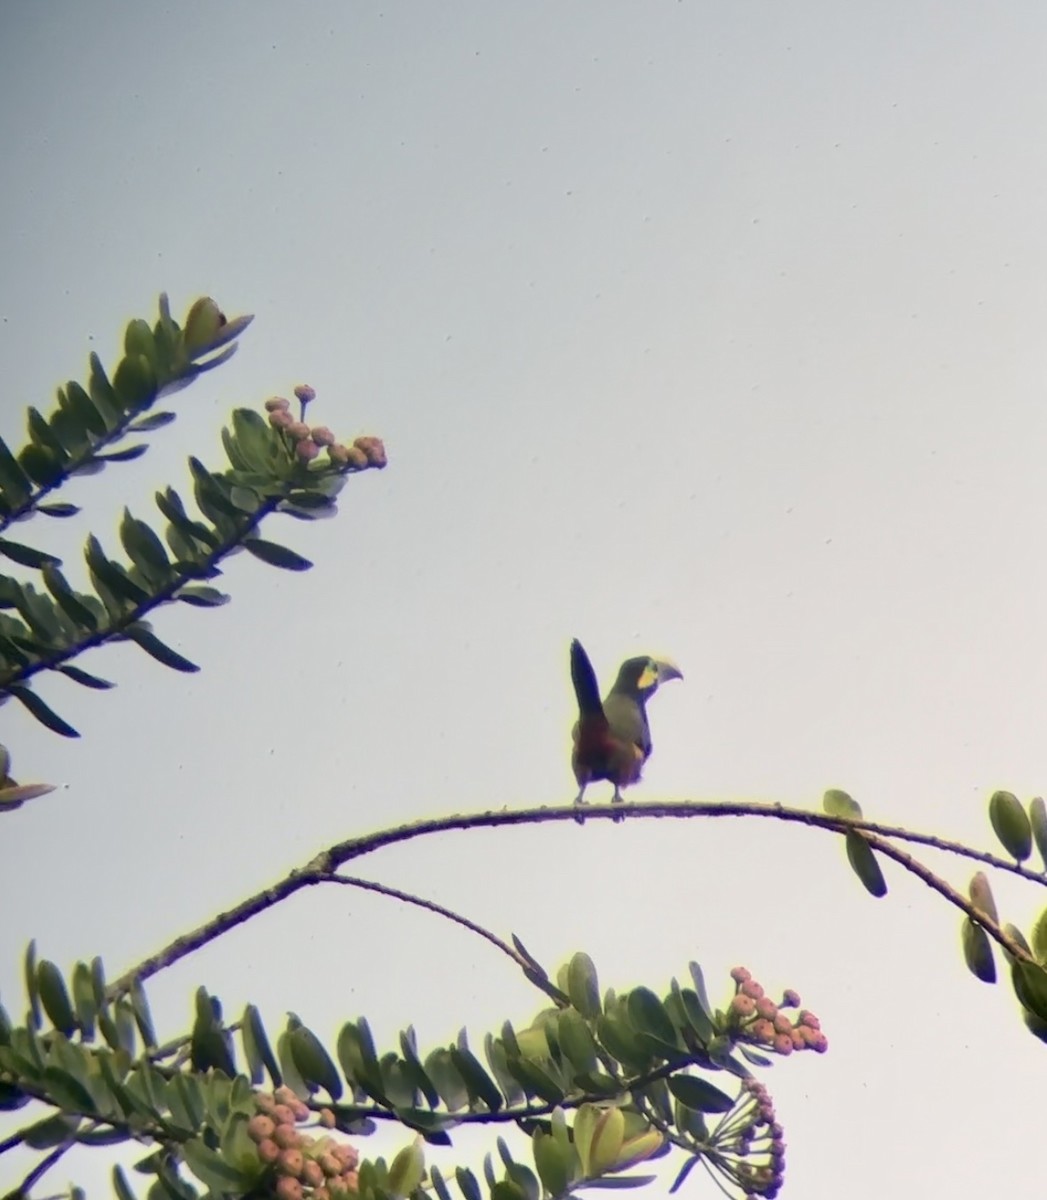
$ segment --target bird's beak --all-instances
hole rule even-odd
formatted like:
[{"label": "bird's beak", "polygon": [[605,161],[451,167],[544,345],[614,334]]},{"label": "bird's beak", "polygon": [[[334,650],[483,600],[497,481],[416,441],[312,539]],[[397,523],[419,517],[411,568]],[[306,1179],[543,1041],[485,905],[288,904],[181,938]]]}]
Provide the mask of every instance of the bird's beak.
[{"label": "bird's beak", "polygon": [[671,660],[655,660],[654,664],[657,672],[657,681],[659,685],[673,679],[683,679],[683,673]]}]

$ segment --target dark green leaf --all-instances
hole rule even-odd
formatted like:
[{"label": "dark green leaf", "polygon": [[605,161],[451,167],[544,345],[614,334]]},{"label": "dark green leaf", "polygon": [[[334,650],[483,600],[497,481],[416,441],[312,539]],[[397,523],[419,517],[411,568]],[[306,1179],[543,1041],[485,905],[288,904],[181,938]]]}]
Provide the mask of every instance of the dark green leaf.
[{"label": "dark green leaf", "polygon": [[630,1021],[635,1029],[647,1032],[662,1042],[674,1047],[676,1042],[676,1030],[661,1000],[650,988],[638,987],[628,995],[628,1012]]},{"label": "dark green leaf", "polygon": [[696,1111],[708,1113],[724,1113],[730,1111],[734,1104],[732,1098],[718,1088],[698,1076],[683,1074],[675,1074],[668,1078],[668,1086],[674,1097],[687,1107]]},{"label": "dark green leaf", "polygon": [[879,899],[887,893],[887,886],[882,872],[873,852],[864,836],[856,830],[848,830],[845,835],[846,850],[849,861],[856,874],[869,893]]},{"label": "dark green leaf", "polygon": [[42,487],[50,487],[63,477],[62,465],[55,459],[53,455],[36,444],[30,443],[23,447],[18,454],[18,461],[23,470],[34,482]]},{"label": "dark green leaf", "polygon": [[62,674],[82,685],[97,690],[105,690],[115,686],[112,682],[93,675],[71,664],[66,664],[56,669]]},{"label": "dark green leaf", "polygon": [[450,1047],[451,1060],[464,1081],[472,1099],[480,1099],[492,1113],[500,1111],[503,1103],[502,1096],[492,1079],[487,1074],[474,1054],[467,1047]]},{"label": "dark green leaf", "polygon": [[1012,984],[1016,995],[1023,1007],[1043,1021],[1047,1021],[1047,973],[1041,965],[1017,958],[1012,965]]},{"label": "dark green leaf", "polygon": [[966,965],[973,975],[981,981],[987,983],[994,983],[996,979],[995,963],[989,938],[982,926],[965,917],[962,924],[962,946]]},{"label": "dark green leaf", "polygon": [[990,821],[997,836],[1004,848],[1017,862],[1023,862],[1031,855],[1032,841],[1032,831],[1029,819],[1022,804],[1013,793],[1005,791],[996,791],[990,799],[989,808]]},{"label": "dark green leaf", "polygon": [[455,1112],[467,1106],[469,1099],[469,1089],[449,1050],[441,1047],[431,1052],[426,1058],[424,1066],[425,1073],[435,1086],[448,1111]]},{"label": "dark green leaf", "polygon": [[114,451],[98,452],[93,456],[94,461],[104,463],[133,461],[146,453],[148,448],[146,444],[135,444],[128,447]]},{"label": "dark green leaf", "polygon": [[114,1165],[112,1175],[113,1187],[116,1194],[117,1200],[137,1200],[135,1193],[131,1188],[122,1169],[119,1165]]},{"label": "dark green leaf", "polygon": [[167,554],[159,538],[146,522],[134,518],[126,507],[120,528],[120,537],[125,550],[132,562],[150,582],[158,585],[167,582],[171,574],[171,570]]},{"label": "dark green leaf", "polygon": [[0,437],[0,489],[12,509],[19,507],[28,499],[32,491],[31,481],[18,463],[5,442]]},{"label": "dark green leaf", "polygon": [[199,667],[160,641],[152,632],[140,625],[130,625],[125,630],[126,636],[157,661],[169,668],[188,673],[198,672]]},{"label": "dark green leaf", "polygon": [[45,959],[40,961],[37,967],[37,978],[39,993],[44,1010],[53,1026],[67,1037],[72,1036],[77,1027],[75,1016],[63,975],[55,963]]},{"label": "dark green leaf", "polygon": [[20,564],[34,569],[38,569],[59,564],[61,560],[53,555],[19,543],[0,538],[0,554]]},{"label": "dark green leaf", "polygon": [[137,1026],[143,1043],[147,1050],[152,1050],[156,1048],[157,1042],[147,998],[140,979],[135,977],[132,981],[129,991],[129,997]]},{"label": "dark green leaf", "polygon": [[456,1172],[456,1181],[465,1200],[482,1200],[482,1192],[473,1172],[467,1168],[457,1167]]},{"label": "dark green leaf", "polygon": [[8,684],[6,691],[20,701],[23,705],[39,722],[52,731],[62,736],[73,738],[81,736],[76,730],[56,714],[42,699],[27,686],[18,684]]},{"label": "dark green leaf", "polygon": [[274,1087],[279,1087],[282,1082],[282,1076],[263,1024],[259,1011],[255,1005],[247,1004],[241,1023],[241,1036],[244,1046],[245,1056],[249,1065],[252,1083],[256,1086],[260,1085],[263,1079],[263,1068],[268,1071]]},{"label": "dark green leaf", "polygon": [[97,1111],[94,1099],[81,1082],[68,1072],[56,1067],[48,1066],[43,1073],[44,1084],[51,1099],[65,1109],[92,1115]]},{"label": "dark green leaf", "polygon": [[97,630],[99,622],[95,614],[73,590],[60,570],[55,566],[44,567],[42,576],[44,583],[61,608],[77,626],[86,631],[93,632]]},{"label": "dark green leaf", "polygon": [[99,541],[94,535],[90,535],[85,544],[85,558],[92,573],[118,598],[131,601],[134,605],[141,605],[150,599],[150,594],[128,577],[124,570],[106,557]]},{"label": "dark green leaf", "polygon": [[31,406],[27,408],[27,423],[30,437],[34,443],[54,458],[57,463],[64,464],[68,459],[68,453],[43,416],[35,407]]},{"label": "dark green leaf", "polygon": [[64,518],[76,515],[81,511],[77,505],[65,502],[51,502],[36,505],[36,511],[55,518]]},{"label": "dark green leaf", "polygon": [[258,538],[251,538],[243,543],[246,549],[254,556],[267,564],[289,570],[301,571],[311,568],[313,564],[308,560],[294,552],[280,545]]},{"label": "dark green leaf", "polygon": [[77,1130],[83,1119],[78,1115],[59,1113],[44,1118],[27,1129],[24,1136],[24,1143],[27,1147],[38,1150],[51,1148],[66,1142]]},{"label": "dark green leaf", "polygon": [[158,411],[137,419],[128,426],[129,432],[150,432],[167,425],[176,419],[176,413],[164,411]]}]

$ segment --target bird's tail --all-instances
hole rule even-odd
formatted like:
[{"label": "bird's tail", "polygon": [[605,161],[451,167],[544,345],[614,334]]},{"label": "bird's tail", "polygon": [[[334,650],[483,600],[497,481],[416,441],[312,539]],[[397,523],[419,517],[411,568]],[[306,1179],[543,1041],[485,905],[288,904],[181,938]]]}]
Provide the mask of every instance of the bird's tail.
[{"label": "bird's tail", "polygon": [[576,639],[571,642],[570,653],[571,676],[581,716],[602,715],[603,709],[596,677],[594,669],[586,652],[579,641]]}]

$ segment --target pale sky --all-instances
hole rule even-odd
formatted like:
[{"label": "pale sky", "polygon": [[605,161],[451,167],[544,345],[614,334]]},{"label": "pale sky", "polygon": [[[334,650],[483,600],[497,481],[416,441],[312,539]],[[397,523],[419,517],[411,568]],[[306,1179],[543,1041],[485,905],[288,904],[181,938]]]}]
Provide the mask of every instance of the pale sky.
[{"label": "pale sky", "polygon": [[[382,435],[391,465],[348,482],[337,519],[309,526],[277,518],[264,531],[317,562],[307,575],[282,574],[243,555],[228,565],[229,607],[161,611],[156,632],[203,668],[192,678],[165,670],[131,646],[91,652],[82,665],[119,682],[108,695],[41,678],[38,691],[84,734],[64,742],[9,703],[1,732],[18,776],[66,786],[2,820],[0,996],[22,1012],[21,953],[28,936],[64,968],[100,952],[113,977],[175,936],[272,882],[333,841],[427,815],[571,802],[569,639],[583,639],[605,684],[629,654],[669,653],[686,673],[651,702],[655,750],[635,799],[755,799],[816,806],[825,787],[846,787],[872,817],[994,848],[984,804],[998,786],[1027,798],[1047,788],[1044,512],[1047,149],[1043,80],[1047,11],[1038,4],[755,2],[149,4],[8,3],[0,7],[0,350],[7,374],[0,433],[20,445],[26,403],[50,408],[56,383],[84,376],[91,348],[114,363],[126,319],[153,315],[160,289],[180,315],[199,293],[256,318],[233,362],[169,401],[179,414],[142,459],[71,486],[83,518],[21,526],[16,536],[63,555],[75,580],[89,529],[114,552],[122,505],[162,526],[150,496],[168,482],[188,493],[186,455],[222,467],[219,431],[231,410],[309,381],[320,393],[313,412],[343,436]],[[823,1021],[830,1053],[795,1057],[764,1073],[789,1141],[785,1193],[806,1199],[1027,1194],[1039,1182],[1044,1048],[1024,1031],[1008,987],[978,985],[961,965],[958,914],[889,864],[887,899],[869,899],[826,834],[758,820],[539,825],[426,839],[371,857],[360,872],[450,906],[506,936],[514,931],[550,969],[584,947],[607,987],[666,986],[696,958],[721,1004],[732,965],[746,964],[770,991],[792,986]],[[366,1013],[383,1049],[412,1021],[424,1048],[529,1019],[542,1000],[489,946],[432,916],[345,889],[313,889],[178,966],[149,987],[165,1035],[188,1028],[193,989],[203,982],[234,1012],[256,1001],[274,1034],[291,1008],[332,1046],[341,1021]],[[1004,918],[1028,929],[1045,899],[1030,886],[996,888]],[[96,1151],[47,1178],[109,1189]],[[472,1162],[495,1133],[462,1141],[458,1159]],[[970,866],[931,859],[960,888]],[[699,1171],[682,1194],[714,1194]]]}]

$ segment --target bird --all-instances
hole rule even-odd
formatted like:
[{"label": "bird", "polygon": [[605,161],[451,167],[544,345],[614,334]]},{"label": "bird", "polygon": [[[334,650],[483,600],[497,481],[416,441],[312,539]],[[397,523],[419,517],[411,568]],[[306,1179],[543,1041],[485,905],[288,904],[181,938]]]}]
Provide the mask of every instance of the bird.
[{"label": "bird", "polygon": [[[616,681],[602,702],[595,672],[588,655],[578,639],[573,639],[570,649],[571,676],[580,715],[573,729],[572,769],[580,789],[574,803],[582,806],[586,788],[591,781],[606,780],[614,784],[612,803],[622,803],[621,789],[639,781],[643,767],[653,748],[645,704],[663,682],[684,678],[679,668],[669,660],[643,656],[631,658],[622,663]],[[582,824],[583,817],[578,813],[576,820]]]}]

